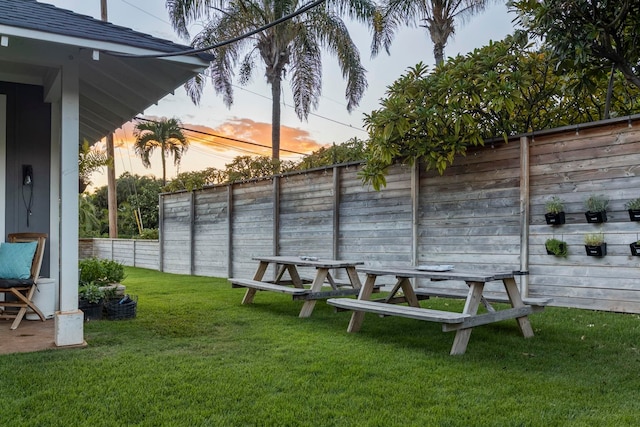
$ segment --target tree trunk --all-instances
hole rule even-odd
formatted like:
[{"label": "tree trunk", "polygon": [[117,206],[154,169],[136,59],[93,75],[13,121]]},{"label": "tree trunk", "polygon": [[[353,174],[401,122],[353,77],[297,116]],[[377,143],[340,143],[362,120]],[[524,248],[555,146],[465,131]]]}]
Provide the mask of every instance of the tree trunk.
[{"label": "tree trunk", "polygon": [[272,99],[272,160],[275,161],[279,160],[280,142],[280,129],[281,107],[280,103],[281,93],[281,78],[278,74],[273,80],[271,85]]},{"label": "tree trunk", "polygon": [[162,170],[162,174],[163,174],[162,178],[163,186],[166,186],[166,169],[165,150],[165,146],[163,142],[161,145],[161,152]]}]

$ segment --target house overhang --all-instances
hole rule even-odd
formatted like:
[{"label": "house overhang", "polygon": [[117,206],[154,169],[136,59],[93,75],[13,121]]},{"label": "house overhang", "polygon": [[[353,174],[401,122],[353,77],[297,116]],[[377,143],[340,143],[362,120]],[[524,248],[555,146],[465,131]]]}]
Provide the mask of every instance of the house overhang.
[{"label": "house overhang", "polygon": [[77,61],[79,74],[80,104],[79,121],[80,139],[94,143],[113,131],[206,68],[208,61],[196,56],[177,56],[157,58],[139,58],[126,55],[150,55],[167,53],[128,45],[50,33],[0,24],[0,32],[6,43],[0,47],[0,81],[39,85],[44,86],[45,102],[55,102],[61,98],[61,77],[65,62],[71,59]]}]

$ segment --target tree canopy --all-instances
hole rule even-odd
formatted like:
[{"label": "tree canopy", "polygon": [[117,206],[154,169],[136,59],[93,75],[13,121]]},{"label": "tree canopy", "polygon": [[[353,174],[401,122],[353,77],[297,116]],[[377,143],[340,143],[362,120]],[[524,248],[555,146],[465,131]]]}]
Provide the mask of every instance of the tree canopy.
[{"label": "tree canopy", "polygon": [[[322,63],[321,52],[325,50],[336,57],[347,86],[345,93],[348,112],[357,106],[367,87],[365,70],[361,63],[360,55],[341,17],[345,15],[365,23],[371,22],[377,12],[374,1],[368,0],[330,0],[275,26],[259,31],[250,37],[242,37],[289,15],[305,5],[297,0],[272,0],[264,1],[242,0],[235,1],[221,0],[167,0],[167,6],[172,24],[181,37],[190,37],[186,26],[194,22],[203,23],[204,28],[190,41],[195,48],[202,48],[235,38],[235,42],[220,46],[210,52],[216,56],[207,71],[216,92],[222,95],[227,107],[233,103],[233,80],[237,69],[239,73],[239,83],[244,84],[249,82],[260,60],[264,65],[266,82],[271,86],[272,108],[272,158],[278,161],[280,148],[280,126],[281,84],[285,77],[290,80],[295,111],[300,119],[306,119],[311,110],[317,107],[322,88]],[[187,91],[195,103],[199,102],[206,79],[201,75],[186,84]]]},{"label": "tree canopy", "polygon": [[444,60],[444,49],[448,41],[455,33],[456,23],[463,23],[474,15],[483,11],[492,0],[384,0],[382,17],[375,27],[373,49],[375,55],[382,45],[388,53],[395,31],[402,25],[413,26],[418,23],[427,30],[433,45],[434,56],[436,64],[442,64]]},{"label": "tree canopy", "polygon": [[134,147],[136,154],[141,158],[142,162],[145,167],[150,167],[150,155],[157,149],[161,152],[162,178],[163,185],[166,185],[166,156],[173,155],[175,165],[179,165],[183,154],[188,149],[189,143],[183,131],[181,121],[175,118],[166,119],[165,117],[158,121],[144,121],[136,124],[134,132],[136,139]]},{"label": "tree canopy", "polygon": [[510,6],[519,13],[519,22],[532,34],[540,38],[553,52],[560,63],[573,67],[578,67],[593,70],[609,69],[612,65],[623,74],[629,83],[640,89],[640,2],[636,0],[518,0],[509,2]]},{"label": "tree canopy", "polygon": [[[465,55],[458,55],[431,73],[422,63],[412,68],[389,87],[379,109],[366,116],[365,121],[370,136],[365,166],[360,174],[364,182],[378,189],[385,185],[385,171],[392,163],[421,161],[442,173],[457,155],[464,155],[468,147],[482,145],[485,139],[500,136],[506,138],[510,135],[600,119],[604,116],[607,81],[606,73],[591,74],[575,71],[569,74],[560,74],[555,71],[556,58],[547,50],[532,50],[528,40],[520,34],[475,50]],[[614,83],[612,108],[620,115],[638,111],[638,91],[631,88],[619,77]]]}]

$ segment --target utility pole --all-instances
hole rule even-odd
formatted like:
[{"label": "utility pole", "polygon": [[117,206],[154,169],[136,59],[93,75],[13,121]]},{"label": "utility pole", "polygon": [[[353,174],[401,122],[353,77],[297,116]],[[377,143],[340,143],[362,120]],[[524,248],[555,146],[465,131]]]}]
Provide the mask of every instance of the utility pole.
[{"label": "utility pole", "polygon": [[[110,162],[107,168],[108,200],[109,233],[110,238],[118,238],[117,215],[117,197],[115,173],[115,162],[113,133],[109,133],[106,137],[106,146],[107,156]],[[107,0],[101,0],[101,21],[108,21],[107,12]]]}]

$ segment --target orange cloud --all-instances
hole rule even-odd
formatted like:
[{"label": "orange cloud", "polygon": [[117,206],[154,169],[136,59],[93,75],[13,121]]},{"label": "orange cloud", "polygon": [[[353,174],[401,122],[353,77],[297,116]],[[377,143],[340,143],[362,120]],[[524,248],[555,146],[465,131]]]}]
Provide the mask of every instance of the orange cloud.
[{"label": "orange cloud", "polygon": [[[233,156],[242,155],[254,155],[271,156],[271,123],[256,122],[247,118],[233,118],[214,128],[199,124],[183,123],[184,128],[191,131],[186,133],[191,144],[197,144],[207,149],[225,153],[232,152]],[[288,150],[298,153],[310,153],[324,146],[311,138],[307,131],[297,128],[281,126],[281,150]],[[134,134],[135,122],[128,122],[115,132],[115,145],[132,144],[135,139]],[[290,153],[284,152],[280,154],[282,158],[289,157]],[[159,117],[146,117],[151,120],[157,120]]]}]

